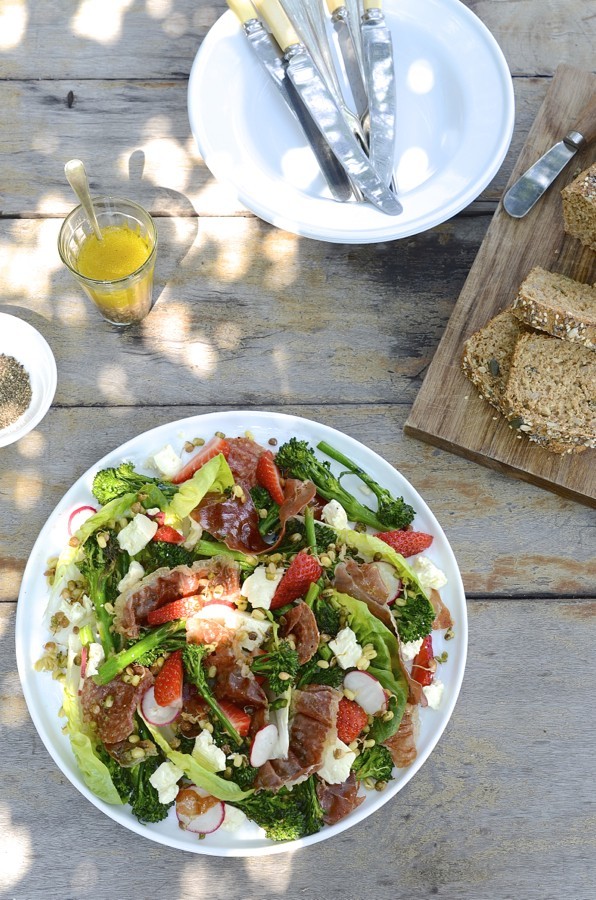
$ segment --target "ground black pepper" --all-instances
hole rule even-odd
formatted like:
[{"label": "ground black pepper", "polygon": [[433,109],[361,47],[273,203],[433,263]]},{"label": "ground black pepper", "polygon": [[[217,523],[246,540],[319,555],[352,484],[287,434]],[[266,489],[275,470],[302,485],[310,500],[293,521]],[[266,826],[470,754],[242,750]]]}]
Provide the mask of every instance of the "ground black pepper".
[{"label": "ground black pepper", "polygon": [[32,394],[30,379],[25,369],[14,357],[0,354],[0,429],[5,428],[15,422],[28,408],[31,402]]}]

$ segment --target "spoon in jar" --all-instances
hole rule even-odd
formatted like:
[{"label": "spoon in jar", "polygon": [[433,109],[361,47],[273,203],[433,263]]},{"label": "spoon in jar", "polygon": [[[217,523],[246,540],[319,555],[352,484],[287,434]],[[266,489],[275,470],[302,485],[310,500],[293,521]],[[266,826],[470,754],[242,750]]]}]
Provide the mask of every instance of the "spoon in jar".
[{"label": "spoon in jar", "polygon": [[103,239],[102,233],[97,219],[90,194],[88,181],[84,165],[82,161],[78,159],[72,159],[66,163],[64,169],[66,177],[71,187],[78,198],[92,226],[95,236],[99,242]]}]

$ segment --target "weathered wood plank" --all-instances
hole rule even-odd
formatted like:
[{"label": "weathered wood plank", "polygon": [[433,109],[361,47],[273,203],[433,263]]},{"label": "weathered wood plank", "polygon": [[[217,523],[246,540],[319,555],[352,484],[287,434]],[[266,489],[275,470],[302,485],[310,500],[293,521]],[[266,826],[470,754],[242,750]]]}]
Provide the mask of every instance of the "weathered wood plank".
[{"label": "weathered wood plank", "polygon": [[[403,435],[403,426],[409,405],[278,405],[278,401],[263,397],[260,407],[310,418],[342,430],[375,450],[402,472],[427,501],[447,533],[460,566],[468,594],[570,596],[589,595],[594,589],[594,515],[590,510],[531,486],[527,486]],[[0,498],[3,514],[0,524],[1,569],[0,600],[16,600],[26,559],[45,520],[71,484],[104,455],[136,435],[164,423],[213,410],[212,406],[177,407],[54,409],[33,433],[2,451]]]},{"label": "weathered wood plank", "polygon": [[[503,417],[497,416],[493,407],[482,401],[462,372],[460,364],[464,341],[501,310],[512,305],[520,284],[535,265],[591,284],[595,274],[594,254],[564,232],[560,189],[596,159],[594,148],[590,147],[574,161],[528,215],[521,219],[512,219],[500,206],[464,287],[406,426],[412,434],[519,477],[596,505],[596,474],[593,449],[576,456],[548,453],[514,432]],[[514,173],[518,177],[567,130],[596,90],[596,76],[563,65],[557,72]]]},{"label": "weathered wood plank", "polygon": [[[64,78],[76,73],[79,78],[165,78],[188,75],[193,59],[205,34],[227,7],[223,0],[208,3],[189,0],[153,0],[143,5],[127,0],[113,2],[108,13],[103,0],[64,0],[58,5],[46,2],[27,3],[23,0],[11,0],[0,27],[0,78]],[[587,69],[593,69],[594,21],[596,6],[595,0],[524,0],[465,0],[465,4],[476,13],[492,32],[502,48],[513,74],[552,75],[558,62],[568,62]]]},{"label": "weathered wood plank", "polygon": [[[201,159],[190,130],[187,112],[187,86],[185,81],[122,82],[69,80],[53,81],[20,81],[0,82],[0,106],[11,114],[11,127],[0,132],[0,150],[3,160],[3,178],[0,187],[0,216],[63,216],[72,208],[74,197],[64,177],[64,161],[75,156],[85,160],[94,193],[132,196],[156,215],[248,215],[231,188],[215,180]],[[544,95],[550,79],[514,79],[516,99],[516,126],[510,150],[497,176],[480,196],[478,203],[499,200]]]},{"label": "weathered wood plank", "polygon": [[0,305],[5,312],[17,312],[42,331],[58,359],[59,379],[56,401],[59,405],[139,405],[160,404],[218,404],[309,403],[413,400],[424,368],[428,365],[485,231],[486,218],[456,220],[390,249],[389,245],[328,245],[290,235],[254,219],[160,218],[155,308],[141,326],[121,331],[103,321],[60,261],[56,249],[59,220],[0,220]]},{"label": "weathered wood plank", "polygon": [[[434,896],[457,900],[587,898],[592,896],[596,875],[596,831],[587,801],[593,776],[594,717],[588,714],[594,699],[588,652],[596,639],[594,602],[514,602],[473,602],[469,605],[470,637],[466,676],[455,713],[437,748],[404,791],[366,821],[336,838],[287,856],[227,860],[187,854],[147,842],[103,816],[70,785],[52,761],[33,728],[20,691],[13,651],[14,605],[0,603],[0,678],[2,683],[0,776],[3,786],[0,821],[3,837],[0,889],[14,900],[44,900],[56,885],[61,896],[137,896],[152,900],[167,896],[198,900],[239,900],[243,898],[302,900],[414,900]],[[532,635],[532,662],[528,665],[528,635]]]}]

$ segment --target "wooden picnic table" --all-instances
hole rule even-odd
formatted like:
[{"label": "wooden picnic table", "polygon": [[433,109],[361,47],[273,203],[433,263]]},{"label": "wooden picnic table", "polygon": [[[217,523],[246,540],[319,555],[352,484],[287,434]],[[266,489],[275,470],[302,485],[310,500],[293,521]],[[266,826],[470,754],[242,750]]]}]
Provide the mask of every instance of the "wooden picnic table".
[{"label": "wooden picnic table", "polygon": [[[34,432],[0,452],[1,534],[0,585],[0,893],[13,898],[82,897],[286,898],[410,900],[435,896],[456,900],[588,898],[596,895],[595,834],[593,811],[594,755],[595,511],[403,435],[403,426],[524,140],[560,62],[594,71],[596,2],[589,0],[467,0],[499,41],[513,75],[517,118],[511,148],[498,174],[478,199],[452,220],[416,237],[381,244],[341,245],[302,239],[271,227],[245,210],[203,164],[191,135],[186,110],[187,78],[199,45],[226,5],[198,0],[2,0],[0,12],[0,310],[21,317],[42,332],[57,358],[58,385],[52,408]],[[296,853],[251,859],[222,859],[185,853],[147,841],[112,822],[82,797],[54,764],[31,723],[15,669],[14,622],[24,564],[42,525],[69,486],[105,453],[151,427],[187,416],[232,408],[265,409],[306,416],[342,430],[379,452],[407,477],[437,515],[457,556],[467,594],[470,635],[464,686],[450,724],[428,761],[399,795],[359,826]],[[62,167],[71,156],[85,160],[94,192],[131,196],[156,216],[160,238],[154,309],[141,326],[120,330],[102,321],[61,264],[55,247],[62,218],[74,204]]]}]

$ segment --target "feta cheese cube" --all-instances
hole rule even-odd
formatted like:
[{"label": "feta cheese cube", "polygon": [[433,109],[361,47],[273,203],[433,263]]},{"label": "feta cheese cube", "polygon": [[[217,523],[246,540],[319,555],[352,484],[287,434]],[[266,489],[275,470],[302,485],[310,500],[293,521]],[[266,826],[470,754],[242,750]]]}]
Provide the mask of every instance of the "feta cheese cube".
[{"label": "feta cheese cube", "polygon": [[335,742],[324,749],[323,756],[323,765],[318,771],[318,775],[322,778],[329,784],[342,784],[349,776],[351,767],[356,757],[355,753],[349,749],[349,747],[337,738]]},{"label": "feta cheese cube", "polygon": [[93,642],[88,645],[88,653],[85,677],[89,677],[98,674],[98,668],[105,659],[105,654],[102,645],[98,643]]},{"label": "feta cheese cube", "polygon": [[156,468],[167,478],[171,478],[179,472],[182,467],[182,461],[171,445],[169,443],[159,451],[153,455],[153,462]]},{"label": "feta cheese cube", "polygon": [[423,556],[419,556],[412,562],[411,566],[425,592],[429,594],[432,589],[440,590],[443,586],[447,584],[447,578],[443,572],[427,557]]},{"label": "feta cheese cube", "polygon": [[335,529],[344,529],[348,527],[348,517],[346,512],[339,502],[332,498],[323,508],[321,514],[321,519]]},{"label": "feta cheese cube", "polygon": [[195,739],[195,744],[192,753],[202,765],[208,764],[213,772],[223,771],[227,766],[225,753],[214,743],[211,733],[204,729]]},{"label": "feta cheese cube", "polygon": [[355,634],[348,626],[339,631],[335,639],[330,641],[328,645],[336,657],[340,666],[344,670],[355,666],[362,655],[362,647],[358,642]]},{"label": "feta cheese cube", "polygon": [[158,524],[142,513],[138,513],[134,517],[117,535],[117,539],[121,549],[126,551],[133,557],[144,548],[154,536],[158,528]]},{"label": "feta cheese cube", "polygon": [[430,708],[436,710],[439,708],[442,698],[444,690],[444,685],[440,680],[436,679],[429,685],[423,687],[423,692]]},{"label": "feta cheese cube", "polygon": [[228,831],[235,831],[248,821],[246,814],[241,810],[228,804],[224,804],[225,813],[224,820],[220,827]]},{"label": "feta cheese cube", "polygon": [[189,530],[183,545],[184,548],[190,550],[194,548],[197,543],[202,537],[203,529],[199,522],[195,521],[193,518],[189,517],[188,521],[190,522]]},{"label": "feta cheese cube", "polygon": [[415,641],[405,642],[401,644],[402,657],[404,661],[412,661],[420,651],[424,639],[422,638]]},{"label": "feta cheese cube", "polygon": [[153,787],[157,790],[160,803],[165,804],[171,803],[176,798],[178,791],[178,782],[184,773],[170,761],[166,761],[159,766],[154,773],[150,776],[149,780]]},{"label": "feta cheese cube", "polygon": [[284,569],[277,569],[273,578],[267,579],[267,568],[262,565],[257,567],[254,571],[244,582],[241,589],[241,594],[246,598],[253,608],[269,609],[274,595],[278,585],[282,578],[284,573]]},{"label": "feta cheese cube", "polygon": [[134,559],[130,564],[128,571],[118,584],[118,592],[123,593],[137,583],[144,576],[145,571],[142,565]]}]

